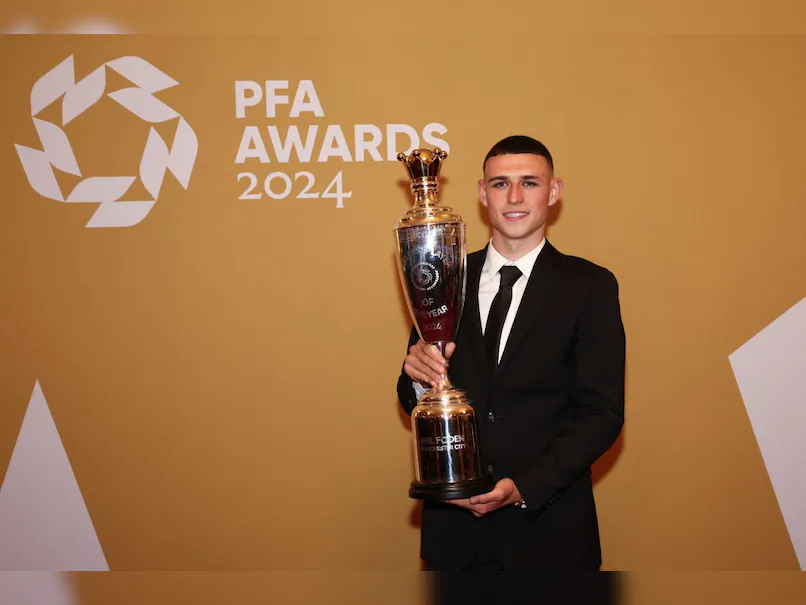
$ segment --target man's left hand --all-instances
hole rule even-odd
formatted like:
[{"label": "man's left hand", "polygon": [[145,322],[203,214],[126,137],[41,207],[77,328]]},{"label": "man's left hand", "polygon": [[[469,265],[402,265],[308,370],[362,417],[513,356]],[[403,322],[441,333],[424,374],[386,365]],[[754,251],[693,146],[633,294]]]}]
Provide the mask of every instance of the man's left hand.
[{"label": "man's left hand", "polygon": [[504,478],[497,482],[494,488],[489,492],[466,499],[451,500],[446,502],[468,509],[477,517],[483,516],[500,508],[513,505],[521,499],[521,495],[512,479]]}]

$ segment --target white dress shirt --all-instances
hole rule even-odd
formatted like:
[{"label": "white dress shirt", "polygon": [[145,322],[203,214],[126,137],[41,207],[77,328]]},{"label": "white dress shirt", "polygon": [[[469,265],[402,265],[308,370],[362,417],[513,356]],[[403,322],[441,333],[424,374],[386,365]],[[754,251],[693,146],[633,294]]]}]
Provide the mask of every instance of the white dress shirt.
[{"label": "white dress shirt", "polygon": [[512,300],[502,330],[498,359],[500,361],[502,355],[535,262],[545,243],[545,237],[536,248],[515,261],[509,261],[498,252],[490,241],[486,257],[481,274],[478,293],[479,308],[482,332],[484,334],[489,313],[493,300],[499,289],[501,276],[499,270],[504,266],[515,266],[523,273],[514,284],[512,290]]},{"label": "white dress shirt", "polygon": [[[503,326],[498,356],[499,361],[504,350],[527,284],[535,263],[541,251],[545,245],[546,239],[544,238],[537,247],[515,261],[508,260],[495,249],[491,239],[488,246],[487,253],[481,273],[478,294],[478,299],[482,333],[484,333],[489,313],[493,300],[499,289],[501,276],[499,272],[500,268],[506,265],[515,266],[520,270],[522,274],[513,286],[511,303]],[[413,381],[414,390],[418,399],[428,389]]]}]

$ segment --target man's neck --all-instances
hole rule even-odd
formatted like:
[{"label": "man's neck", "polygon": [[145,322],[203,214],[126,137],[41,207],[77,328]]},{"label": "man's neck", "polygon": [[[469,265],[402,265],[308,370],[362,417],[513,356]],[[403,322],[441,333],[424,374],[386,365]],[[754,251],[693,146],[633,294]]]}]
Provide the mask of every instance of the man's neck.
[{"label": "man's neck", "polygon": [[492,240],[492,244],[498,253],[509,261],[516,261],[538,247],[544,238],[544,234],[541,233],[535,237],[521,240],[511,240],[500,237],[497,233],[493,233]]}]

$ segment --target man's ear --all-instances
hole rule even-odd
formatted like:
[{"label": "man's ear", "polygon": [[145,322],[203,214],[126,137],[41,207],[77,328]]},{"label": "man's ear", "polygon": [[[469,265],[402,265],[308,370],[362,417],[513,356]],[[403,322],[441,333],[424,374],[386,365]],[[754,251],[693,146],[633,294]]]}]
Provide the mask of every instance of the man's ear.
[{"label": "man's ear", "polygon": [[563,187],[563,182],[561,178],[552,178],[551,187],[550,197],[548,205],[551,206],[555,204],[560,198],[562,193]]},{"label": "man's ear", "polygon": [[487,193],[485,188],[483,179],[479,179],[478,184],[479,200],[483,206],[488,207]]}]

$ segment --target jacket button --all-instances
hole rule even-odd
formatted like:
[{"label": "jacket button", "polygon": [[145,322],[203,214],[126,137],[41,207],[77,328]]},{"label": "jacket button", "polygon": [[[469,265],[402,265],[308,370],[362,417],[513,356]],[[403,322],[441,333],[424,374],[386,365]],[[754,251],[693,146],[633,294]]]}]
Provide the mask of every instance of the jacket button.
[{"label": "jacket button", "polygon": [[494,422],[495,420],[495,414],[491,411],[489,412],[488,413],[488,417],[490,421]]},{"label": "jacket button", "polygon": [[493,474],[494,470],[494,469],[493,465],[488,465],[487,467],[487,471],[491,474]]}]

